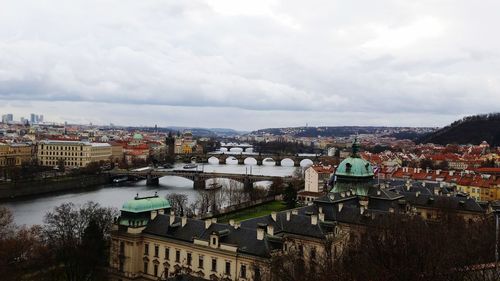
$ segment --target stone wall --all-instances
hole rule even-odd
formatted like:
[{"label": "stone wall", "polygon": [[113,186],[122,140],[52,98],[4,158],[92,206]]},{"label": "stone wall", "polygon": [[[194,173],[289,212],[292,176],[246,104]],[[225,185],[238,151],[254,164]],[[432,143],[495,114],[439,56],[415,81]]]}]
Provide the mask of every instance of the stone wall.
[{"label": "stone wall", "polygon": [[61,177],[55,178],[25,181],[21,181],[5,183],[0,184],[0,199],[12,199],[20,197],[30,196],[56,192],[89,188],[109,183],[110,181],[109,175],[105,174],[100,175],[91,175],[68,177]]}]

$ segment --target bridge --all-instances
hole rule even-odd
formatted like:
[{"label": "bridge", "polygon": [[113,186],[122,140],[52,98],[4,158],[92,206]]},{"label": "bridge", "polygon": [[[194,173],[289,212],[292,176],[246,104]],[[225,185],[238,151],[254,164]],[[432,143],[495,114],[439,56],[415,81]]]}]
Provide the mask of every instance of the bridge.
[{"label": "bridge", "polygon": [[315,163],[323,162],[323,158],[328,158],[328,156],[314,155],[287,155],[265,154],[261,153],[257,154],[247,154],[239,153],[241,154],[221,153],[217,154],[213,153],[214,154],[190,155],[180,155],[179,157],[185,162],[208,163],[209,158],[216,159],[219,164],[227,164],[227,160],[233,158],[237,160],[239,165],[244,165],[246,160],[250,159],[254,159],[257,165],[263,165],[264,162],[269,161],[274,161],[276,166],[282,166],[282,161],[287,159],[293,161],[295,167],[300,167],[302,160],[309,160]]},{"label": "bridge", "polygon": [[[171,176],[182,177],[193,181],[193,185],[194,189],[206,189],[206,180],[218,178],[229,179],[243,183],[245,189],[252,189],[254,182],[265,181],[271,181],[279,177],[276,176],[259,175],[247,174],[217,173],[208,173],[200,171],[191,171],[177,170],[169,171],[150,169],[149,170],[137,171],[114,170],[109,172],[111,178],[124,177],[146,178],[146,185],[159,185],[159,178],[166,176]],[[293,176],[284,176],[286,177],[281,177],[285,183],[289,182],[293,180]]]}]

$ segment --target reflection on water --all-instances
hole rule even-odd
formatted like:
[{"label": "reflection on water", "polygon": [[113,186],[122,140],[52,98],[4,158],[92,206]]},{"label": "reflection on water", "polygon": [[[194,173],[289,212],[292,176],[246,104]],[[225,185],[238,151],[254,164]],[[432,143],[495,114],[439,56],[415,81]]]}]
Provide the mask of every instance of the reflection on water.
[{"label": "reflection on water", "polygon": [[[194,190],[192,181],[179,177],[169,177],[160,178],[160,186],[146,186],[145,180],[133,183],[123,183],[111,185],[104,185],[92,190],[79,191],[73,191],[19,200],[7,203],[0,203],[1,204],[10,208],[13,212],[16,223],[29,225],[42,223],[45,213],[53,209],[54,207],[66,202],[72,202],[75,204],[82,204],[88,201],[94,201],[99,203],[104,206],[114,207],[119,209],[124,202],[133,198],[137,193],[141,196],[153,195],[156,191],[161,196],[165,196],[170,193],[181,193],[186,194],[191,202],[196,200],[198,191]],[[290,175],[294,172],[295,168],[287,166],[256,166],[229,164],[225,165],[211,164],[200,165],[196,169],[208,172],[231,173],[239,173],[243,174],[248,173],[259,175],[283,176]],[[182,169],[183,164],[177,164],[174,169]],[[228,180],[219,180],[221,184],[227,184]],[[258,183],[257,184],[263,185],[266,183]]]}]

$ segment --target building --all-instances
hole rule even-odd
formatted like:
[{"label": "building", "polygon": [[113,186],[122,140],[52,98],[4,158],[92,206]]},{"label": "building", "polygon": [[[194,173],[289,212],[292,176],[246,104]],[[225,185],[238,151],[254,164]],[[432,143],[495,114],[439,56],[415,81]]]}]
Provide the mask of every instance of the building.
[{"label": "building", "polygon": [[65,167],[86,167],[90,162],[110,161],[112,154],[112,148],[110,144],[104,143],[96,143],[77,141],[44,140],[38,143],[37,155],[39,164],[43,166],[58,166],[62,161]]},{"label": "building", "polygon": [[14,143],[10,144],[0,143],[0,167],[15,166],[20,166],[24,163],[32,163],[33,157],[33,147],[31,144],[23,143]]},{"label": "building", "polygon": [[304,177],[304,190],[299,191],[297,197],[298,201],[306,203],[313,202],[317,198],[324,195],[328,190],[329,182],[333,174],[334,170],[333,166],[313,165],[305,170]]},{"label": "building", "polygon": [[181,275],[188,275],[207,280],[219,279],[230,280],[270,280],[270,258],[275,254],[286,251],[299,251],[308,259],[319,258],[324,252],[324,239],[333,239],[332,247],[339,251],[347,240],[346,232],[338,228],[334,223],[326,222],[322,212],[314,214],[305,209],[276,213],[238,223],[231,222],[227,224],[217,223],[216,219],[201,220],[175,216],[172,212],[167,214],[169,207],[168,201],[157,196],[141,198],[137,197],[123,205],[120,218],[116,222],[112,236],[112,243],[110,256],[111,280],[160,280]]}]

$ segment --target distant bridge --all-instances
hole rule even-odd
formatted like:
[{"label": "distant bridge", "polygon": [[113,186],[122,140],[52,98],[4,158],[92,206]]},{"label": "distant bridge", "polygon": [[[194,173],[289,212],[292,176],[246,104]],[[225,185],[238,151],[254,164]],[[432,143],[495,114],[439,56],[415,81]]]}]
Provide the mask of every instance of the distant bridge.
[{"label": "distant bridge", "polygon": [[321,162],[324,158],[328,158],[328,156],[314,155],[287,155],[265,154],[242,154],[221,153],[219,154],[187,155],[179,155],[178,157],[186,162],[207,163],[210,158],[217,159],[219,164],[227,164],[227,160],[228,158],[232,159],[233,158],[237,160],[240,165],[245,164],[245,160],[250,159],[254,159],[257,165],[263,165],[264,162],[269,161],[269,162],[274,161],[276,166],[281,166],[283,160],[289,160],[293,161],[295,167],[300,167],[302,160],[309,160],[315,163]]},{"label": "distant bridge", "polygon": [[171,176],[182,177],[193,181],[193,187],[196,189],[206,189],[206,180],[218,178],[229,179],[243,183],[246,189],[252,189],[254,182],[265,181],[272,181],[277,178],[282,178],[285,183],[293,180],[293,176],[288,176],[282,177],[261,175],[243,174],[221,173],[207,173],[200,171],[179,170],[169,171],[150,169],[151,170],[139,171],[126,171],[118,170],[110,171],[109,173],[111,177],[115,178],[127,176],[128,177],[145,178],[147,185],[159,185],[159,178],[166,176]]}]

